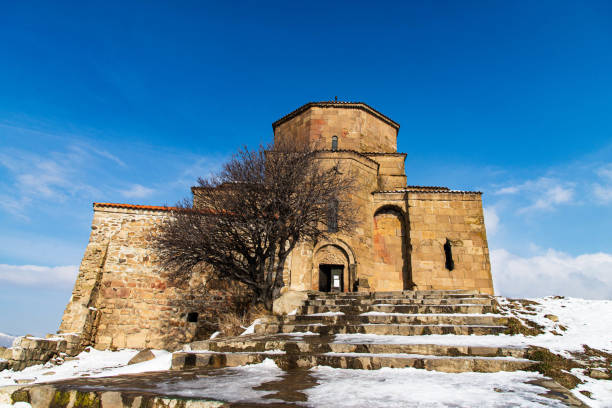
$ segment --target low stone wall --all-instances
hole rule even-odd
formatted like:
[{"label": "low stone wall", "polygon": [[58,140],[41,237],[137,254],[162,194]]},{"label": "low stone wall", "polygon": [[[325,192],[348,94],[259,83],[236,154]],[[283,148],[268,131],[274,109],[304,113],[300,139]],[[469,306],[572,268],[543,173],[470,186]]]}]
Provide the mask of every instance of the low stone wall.
[{"label": "low stone wall", "polygon": [[6,361],[0,364],[0,368],[5,369],[22,370],[27,367],[45,363],[55,358],[60,358],[77,355],[81,351],[80,344],[80,337],[76,335],[68,335],[46,338],[40,338],[28,336],[20,337],[16,339],[12,347],[3,350],[0,357]]}]

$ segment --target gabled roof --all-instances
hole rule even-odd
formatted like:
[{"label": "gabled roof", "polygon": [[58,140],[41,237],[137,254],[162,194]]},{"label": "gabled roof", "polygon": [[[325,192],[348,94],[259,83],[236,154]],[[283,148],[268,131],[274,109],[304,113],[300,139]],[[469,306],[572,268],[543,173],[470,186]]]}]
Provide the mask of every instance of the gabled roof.
[{"label": "gabled roof", "polygon": [[393,127],[397,130],[399,130],[400,125],[386,116],[366,104],[362,102],[352,102],[330,101],[324,101],[320,102],[310,102],[306,104],[286,115],[272,124],[273,129],[274,129],[281,124],[299,115],[312,107],[331,108],[358,109],[367,112]]}]

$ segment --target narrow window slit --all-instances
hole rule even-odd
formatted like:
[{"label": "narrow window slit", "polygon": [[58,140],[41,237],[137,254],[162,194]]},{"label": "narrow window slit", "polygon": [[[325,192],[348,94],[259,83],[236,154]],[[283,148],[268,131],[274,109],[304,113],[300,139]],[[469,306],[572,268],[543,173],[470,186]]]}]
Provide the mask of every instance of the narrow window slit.
[{"label": "narrow window slit", "polygon": [[454,268],[454,263],[452,255],[452,246],[450,241],[447,237],[445,245],[444,243],[445,263],[445,267],[451,272]]},{"label": "narrow window slit", "polygon": [[331,146],[332,151],[337,151],[338,149],[338,137],[334,135],[333,137],[332,135],[332,148]]}]

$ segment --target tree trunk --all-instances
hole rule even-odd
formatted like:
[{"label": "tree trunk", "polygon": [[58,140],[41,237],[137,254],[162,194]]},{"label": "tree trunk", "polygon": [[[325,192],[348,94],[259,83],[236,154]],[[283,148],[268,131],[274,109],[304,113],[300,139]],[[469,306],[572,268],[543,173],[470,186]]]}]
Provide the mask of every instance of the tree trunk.
[{"label": "tree trunk", "polygon": [[273,287],[269,287],[268,289],[267,287],[263,294],[263,302],[264,306],[267,311],[272,311],[273,309],[274,293]]}]

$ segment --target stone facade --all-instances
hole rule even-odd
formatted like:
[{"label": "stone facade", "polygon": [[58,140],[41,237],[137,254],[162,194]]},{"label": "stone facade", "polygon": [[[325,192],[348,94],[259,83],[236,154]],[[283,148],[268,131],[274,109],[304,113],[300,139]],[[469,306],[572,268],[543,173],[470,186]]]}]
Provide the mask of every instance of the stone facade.
[{"label": "stone facade", "polygon": [[168,208],[145,206],[103,204],[95,203],[90,240],[84,255],[72,296],[66,308],[59,333],[81,333],[82,345],[94,345],[98,348],[173,348],[196,338],[199,331],[205,330],[210,317],[226,306],[224,294],[215,292],[203,297],[194,287],[199,283],[196,278],[187,285],[174,284],[166,278],[149,246],[149,235],[164,217],[168,217]]},{"label": "stone facade", "polygon": [[[303,245],[295,250],[289,261],[286,281],[291,288],[298,290],[319,289],[320,273],[326,273],[322,266],[335,265],[343,269],[343,291],[389,291],[411,289],[475,289],[482,293],[493,294],[488,250],[480,192],[455,191],[444,187],[407,186],[404,162],[407,155],[396,150],[399,125],[363,103],[322,102],[307,104],[272,124],[276,141],[291,139],[307,141],[321,151],[318,157],[332,165],[339,165],[343,172],[356,173],[359,188],[352,196],[358,210],[359,227],[349,235],[337,234],[331,242],[322,242],[315,245]],[[445,251],[444,247],[448,240],[450,251]],[[447,257],[454,266],[447,268]],[[332,252],[334,260],[329,260]]]},{"label": "stone facade", "polygon": [[[408,186],[404,165],[406,154],[397,152],[398,124],[363,103],[320,102],[307,104],[273,123],[275,142],[282,139],[307,141],[320,150],[317,157],[329,166],[336,165],[356,175],[359,187],[351,197],[358,209],[358,227],[350,234],[336,234],[330,241],[299,245],[291,254],[286,265],[285,285],[294,290],[319,290],[321,282],[331,278],[327,274],[340,272],[341,291],[379,291],[461,289],[493,294],[488,248],[480,193],[450,190],[444,187],[426,187]],[[119,204],[94,204],[92,231],[71,299],[66,309],[59,333],[79,333],[83,344],[101,348],[172,348],[197,338],[205,318],[193,323],[189,317],[196,313],[201,317],[217,313],[225,301],[221,292],[212,299],[203,299],[194,288],[198,281],[182,286],[172,284],[160,269],[149,246],[148,235],[168,213],[168,208]]]}]

